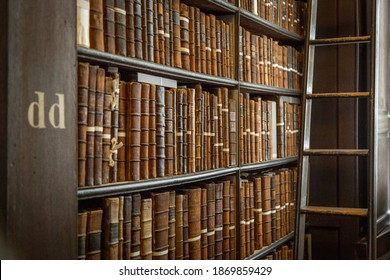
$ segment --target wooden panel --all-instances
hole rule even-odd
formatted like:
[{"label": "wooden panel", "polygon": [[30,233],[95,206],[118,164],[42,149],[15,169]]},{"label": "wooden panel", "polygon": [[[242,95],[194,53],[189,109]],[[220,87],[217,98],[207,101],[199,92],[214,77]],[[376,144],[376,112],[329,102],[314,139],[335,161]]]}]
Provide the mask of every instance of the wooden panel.
[{"label": "wooden panel", "polygon": [[339,233],[337,228],[323,227],[315,227],[311,228],[309,233],[312,235],[312,258],[315,260],[333,260],[338,254],[339,242],[338,237],[339,239]]},{"label": "wooden panel", "polygon": [[76,61],[75,24],[76,8],[75,1],[46,1],[42,0],[32,1],[15,0],[9,2],[9,26],[13,26],[8,38],[9,45],[8,62],[8,141],[7,145],[8,157],[8,170],[7,229],[9,246],[12,251],[10,257],[26,259],[75,259],[77,255],[77,233],[76,229],[77,205],[77,158],[76,87]]}]

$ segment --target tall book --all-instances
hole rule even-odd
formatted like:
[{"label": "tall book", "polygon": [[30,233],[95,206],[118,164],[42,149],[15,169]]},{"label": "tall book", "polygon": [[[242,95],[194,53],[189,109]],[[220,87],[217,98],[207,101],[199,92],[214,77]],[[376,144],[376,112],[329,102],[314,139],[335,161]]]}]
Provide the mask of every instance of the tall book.
[{"label": "tall book", "polygon": [[125,56],[127,55],[126,42],[126,9],[125,0],[115,0],[115,53],[119,55]]},{"label": "tall book", "polygon": [[178,0],[172,0],[171,4],[172,14],[172,23],[173,33],[172,31],[173,39],[173,47],[171,51],[172,53],[173,51],[173,57],[172,66],[180,68],[182,68],[181,53],[181,44],[180,23],[180,1]]},{"label": "tall book", "polygon": [[215,223],[216,201],[216,188],[215,183],[210,182],[205,185],[205,187],[207,190],[207,214],[208,220],[207,224],[208,248],[208,259],[215,259]]},{"label": "tall book", "polygon": [[102,248],[101,250],[102,232],[102,225],[103,209],[95,209],[88,211],[86,237],[86,260],[97,260],[101,259],[101,254]]},{"label": "tall book", "polygon": [[263,246],[263,222],[262,215],[263,211],[262,206],[262,186],[261,177],[257,177],[255,178],[254,179],[254,210],[255,232],[255,250],[260,250]]},{"label": "tall book", "polygon": [[215,259],[218,260],[222,260],[223,258],[223,182],[217,182],[219,183],[215,183]]},{"label": "tall book", "polygon": [[123,209],[123,259],[126,260],[130,260],[131,258],[131,247],[132,227],[132,207],[133,209],[132,203],[133,203],[132,199],[132,195],[126,195],[124,196]]},{"label": "tall book", "polygon": [[240,247],[240,259],[244,259],[247,256],[246,239],[245,224],[246,226],[245,213],[245,180],[241,179],[240,181],[239,198],[239,216],[240,226],[239,231],[240,237],[239,241]]},{"label": "tall book", "polygon": [[132,208],[131,235],[131,253],[130,255],[131,259],[141,260],[141,256],[141,204],[141,195],[138,193],[132,195]]},{"label": "tall book", "polygon": [[141,143],[140,152],[140,166],[139,164],[140,172],[140,178],[141,180],[149,178],[149,111],[150,89],[150,84],[143,83],[141,90],[141,130],[140,145]]},{"label": "tall book", "polygon": [[127,168],[127,176],[128,180],[135,181],[140,180],[140,173],[141,151],[141,101],[142,87],[141,83],[135,82],[131,82],[127,84],[127,90],[128,96],[127,100],[128,104],[127,125],[127,140],[128,146],[126,150],[127,152],[128,165]]},{"label": "tall book", "polygon": [[207,260],[208,258],[208,232],[207,228],[208,220],[208,206],[207,193],[207,189],[202,187],[201,192],[201,256],[202,260]]},{"label": "tall book", "polygon": [[119,89],[118,124],[118,142],[124,145],[118,150],[117,155],[117,181],[126,181],[126,149],[127,135],[126,131],[127,127],[126,120],[127,122],[127,89],[126,82],[120,81]]},{"label": "tall book", "polygon": [[169,191],[161,192],[162,193],[154,192],[152,193],[153,209],[153,259],[158,260],[168,260],[169,242],[169,217],[170,195]]},{"label": "tall book", "polygon": [[82,187],[86,185],[86,158],[87,138],[88,116],[88,99],[89,89],[88,91],[89,83],[89,64],[80,62],[78,65],[78,186]]},{"label": "tall book", "polygon": [[134,12],[134,42],[135,54],[135,58],[141,59],[145,59],[143,51],[143,38],[142,31],[143,33],[142,18],[143,18],[142,11],[142,1],[140,0],[134,0],[134,6],[133,4]]},{"label": "tall book", "polygon": [[151,198],[141,198],[141,216],[140,243],[141,247],[140,251],[141,259],[144,260],[152,260],[153,254],[153,203]]},{"label": "tall book", "polygon": [[95,121],[94,154],[94,185],[98,185],[102,184],[102,159],[103,155],[102,148],[103,119],[103,106],[104,100],[105,74],[105,70],[102,68],[98,68],[97,73],[96,79],[95,112]]},{"label": "tall book", "polygon": [[127,0],[125,1],[126,13],[126,46],[127,56],[130,57],[135,57],[135,17],[134,4],[134,0]]},{"label": "tall book", "polygon": [[236,100],[232,99],[229,99],[229,105],[228,103],[229,109],[229,155],[230,161],[229,159],[230,166],[236,166],[237,164],[237,127],[236,123],[237,113],[237,104]]},{"label": "tall book", "polygon": [[185,194],[184,198],[183,199],[183,259],[185,260],[189,260],[190,258],[189,229],[189,207],[188,209],[189,203],[189,199],[188,194]]},{"label": "tall book", "polygon": [[175,147],[174,142],[175,144],[174,133],[175,128],[174,117],[174,112],[173,108],[174,100],[174,94],[172,90],[166,90],[165,93],[165,176],[174,176],[174,156],[175,150],[174,152]]},{"label": "tall book", "polygon": [[201,188],[192,188],[184,190],[188,197],[188,233],[189,255],[189,259],[194,260],[201,260],[202,257],[201,252]]},{"label": "tall book", "polygon": [[111,116],[112,108],[111,110],[112,102],[112,77],[106,77],[105,80],[104,105],[103,103],[103,123],[102,146],[103,151],[102,166],[102,184],[108,184],[110,181],[110,169],[112,165],[111,156]]},{"label": "tall book", "polygon": [[231,225],[230,216],[230,209],[231,189],[231,185],[229,180],[225,180],[224,182],[223,180],[223,197],[222,201],[223,211],[223,232],[223,259],[226,260],[230,259],[230,249],[231,251],[230,244],[230,223]]},{"label": "tall book", "polygon": [[271,244],[272,242],[272,228],[271,224],[272,220],[271,214],[272,216],[271,201],[271,181],[272,175],[268,173],[269,174],[265,174],[261,177],[262,191],[262,204],[263,234],[263,246],[267,246]]},{"label": "tall book", "polygon": [[234,181],[231,181],[230,194],[230,228],[229,226],[230,232],[230,259],[235,261],[236,257],[236,206],[236,187]]},{"label": "tall book", "polygon": [[154,11],[154,5],[153,0],[146,0],[146,30],[146,38],[147,45],[146,43],[147,55],[147,60],[151,62],[155,62],[155,58],[154,54],[155,49],[154,38],[154,14],[158,11]]},{"label": "tall book", "polygon": [[117,163],[118,149],[124,144],[118,143],[119,115],[119,102],[120,80],[120,74],[116,68],[109,68],[108,71],[112,79],[112,84],[111,82],[112,88],[111,92],[112,96],[111,110],[112,108],[111,117],[111,158],[112,160],[111,165],[111,169],[110,182],[117,182],[118,178],[118,168]]},{"label": "tall book", "polygon": [[176,255],[176,192],[174,191],[170,191],[169,194],[169,217],[168,224],[169,228],[168,233],[168,259],[172,259],[171,260],[175,259]]},{"label": "tall book", "polygon": [[181,67],[186,70],[190,70],[190,41],[189,34],[190,36],[189,24],[190,20],[189,19],[189,6],[183,3],[180,3],[180,41],[181,63],[182,63]]},{"label": "tall book", "polygon": [[104,51],[108,53],[115,53],[115,0],[103,0],[103,18],[104,40]]},{"label": "tall book", "polygon": [[118,196],[113,198],[105,198],[103,206],[103,240],[102,244],[103,246],[102,255],[102,259],[111,260],[118,260],[118,253],[119,241],[118,237],[119,219],[119,200]]},{"label": "tall book", "polygon": [[82,47],[89,48],[90,46],[89,31],[90,4],[89,0],[77,0],[77,45]]},{"label": "tall book", "polygon": [[195,171],[204,171],[204,150],[205,152],[204,142],[205,134],[204,136],[205,126],[204,119],[205,121],[204,108],[204,96],[201,85],[197,84],[195,87],[195,98],[196,102],[195,111]]},{"label": "tall book", "polygon": [[165,90],[164,87],[157,86],[156,93],[156,173],[157,177],[163,177],[165,174],[165,98],[164,94]]},{"label": "tall book", "polygon": [[184,256],[184,234],[183,230],[184,208],[184,201],[185,195],[183,194],[176,194],[175,201],[176,210],[175,215],[176,215],[175,232],[175,259],[178,260],[183,260]]},{"label": "tall book", "polygon": [[157,160],[156,148],[157,144],[156,139],[156,94],[157,88],[156,86],[151,84],[150,86],[149,105],[149,137],[148,141],[149,145],[148,150],[148,168],[149,172],[148,176],[150,179],[158,177],[157,176],[157,168],[156,164]]},{"label": "tall book", "polygon": [[81,260],[86,258],[86,244],[87,230],[87,226],[88,212],[84,210],[85,211],[82,211],[78,212],[77,219],[77,228],[78,248],[78,254],[77,258]]},{"label": "tall book", "polygon": [[90,38],[90,47],[99,51],[104,51],[104,42],[103,19],[103,0],[90,0],[90,32],[89,30]]},{"label": "tall book", "polygon": [[123,254],[124,234],[124,197],[122,196],[118,196],[119,200],[118,217],[118,259],[121,260],[123,259]]},{"label": "tall book", "polygon": [[195,89],[189,88],[187,90],[187,120],[186,137],[187,149],[186,153],[187,157],[187,172],[192,173],[196,172],[196,138],[195,128],[196,126],[196,118],[195,116],[196,112]]}]

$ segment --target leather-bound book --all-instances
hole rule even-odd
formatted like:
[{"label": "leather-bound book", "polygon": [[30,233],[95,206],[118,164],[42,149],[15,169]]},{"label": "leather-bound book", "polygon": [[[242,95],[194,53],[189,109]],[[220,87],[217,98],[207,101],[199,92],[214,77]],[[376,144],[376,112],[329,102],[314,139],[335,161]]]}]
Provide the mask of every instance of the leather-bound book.
[{"label": "leather-bound book", "polygon": [[230,217],[230,209],[231,189],[231,185],[229,180],[225,180],[224,182],[223,180],[223,197],[222,201],[223,211],[223,232],[223,259],[226,260],[230,259],[230,222],[231,224]]},{"label": "leather-bound book", "polygon": [[252,254],[251,249],[251,229],[250,216],[251,212],[250,203],[250,182],[247,180],[245,180],[244,185],[244,189],[245,213],[245,245],[246,257]]},{"label": "leather-bound book", "polygon": [[251,68],[251,35],[250,31],[246,30],[245,31],[243,35],[245,37],[244,52],[245,73],[245,77],[244,77],[246,82],[252,83]]},{"label": "leather-bound book", "polygon": [[148,50],[149,52],[148,45],[148,24],[147,5],[147,1],[150,1],[148,0],[141,0],[141,11],[142,19],[141,17],[142,35],[142,45],[143,59],[147,61],[148,61],[149,57],[149,55]]},{"label": "leather-bound book", "polygon": [[173,90],[166,90],[165,93],[165,176],[172,176],[174,173],[174,152],[175,154],[174,147],[175,147],[174,143],[175,141],[174,136],[174,132],[175,126],[174,128],[173,109]]},{"label": "leather-bound book", "polygon": [[257,159],[259,163],[263,160],[262,149],[262,132],[261,134],[262,128],[262,122],[261,103],[261,97],[257,97],[255,100],[255,147],[257,155]]},{"label": "leather-bound book", "polygon": [[218,124],[219,126],[218,105],[218,99],[216,94],[212,94],[210,95],[211,99],[211,130],[210,130],[212,135],[211,136],[212,141],[211,143],[213,151],[212,154],[212,168],[220,168],[220,152],[221,148],[219,140],[220,140],[219,129]]},{"label": "leather-bound book", "polygon": [[285,136],[284,109],[284,102],[282,97],[278,95],[277,100],[277,121],[276,125],[277,131],[277,156],[278,158],[282,158],[286,156],[285,153]]},{"label": "leather-bound book", "polygon": [[208,231],[207,227],[208,221],[208,215],[207,211],[208,206],[207,195],[207,189],[203,187],[201,190],[201,256],[202,260],[207,260],[208,258]]},{"label": "leather-bound book", "polygon": [[166,49],[165,48],[165,44],[164,17],[164,0],[157,0],[157,24],[155,28],[157,27],[157,33],[155,33],[155,37],[157,37],[157,42],[158,44],[154,47],[156,48],[157,46],[158,50],[158,56],[155,55],[155,62],[164,65],[166,64],[165,57],[165,53]]},{"label": "leather-bound book", "polygon": [[125,195],[123,201],[123,259],[126,260],[130,260],[131,258],[131,252],[132,222],[132,195]]},{"label": "leather-bound book", "polygon": [[247,162],[246,163],[245,149],[246,151],[245,142],[246,133],[245,126],[245,120],[244,115],[245,117],[244,110],[244,95],[243,93],[239,93],[239,130],[240,128],[239,140],[240,158],[241,164],[246,164]]},{"label": "leather-bound book", "polygon": [[250,139],[251,159],[251,163],[258,162],[258,154],[256,150],[255,124],[256,124],[255,113],[255,100],[251,99],[249,101],[250,121]]},{"label": "leather-bound book", "polygon": [[215,183],[211,182],[205,185],[205,186],[207,190],[207,214],[208,220],[207,224],[208,246],[208,259],[215,259],[215,229],[216,221],[215,217],[216,211],[216,188]]},{"label": "leather-bound book", "polygon": [[216,19],[215,15],[211,14],[209,15],[210,19],[210,40],[211,56],[211,60],[210,58],[211,64],[211,74],[214,75],[218,75],[218,71],[217,54],[217,44],[216,25]]},{"label": "leather-bound book", "polygon": [[211,28],[210,15],[206,14],[208,15],[205,15],[205,31],[206,49],[206,74],[212,75],[212,70],[211,51]]},{"label": "leather-bound book", "polygon": [[132,208],[131,235],[131,252],[130,256],[132,260],[133,259],[137,260],[141,259],[141,195],[138,193],[132,195]]},{"label": "leather-bound book", "polygon": [[237,164],[237,133],[236,118],[237,112],[236,114],[237,108],[237,104],[236,100],[229,98],[229,105],[228,103],[229,109],[229,152],[230,162],[229,166],[236,166]]},{"label": "leather-bound book", "polygon": [[152,192],[153,210],[153,260],[168,260],[169,238],[169,211],[170,195],[169,190],[165,192]]},{"label": "leather-bound book", "polygon": [[196,172],[196,160],[195,156],[196,152],[196,135],[195,131],[196,123],[196,110],[195,89],[191,88],[187,88],[187,118],[186,139],[187,149],[186,153],[187,157],[187,172],[192,173]]},{"label": "leather-bound book", "polygon": [[89,64],[80,62],[78,65],[78,186],[82,187],[86,185],[86,157],[87,139],[88,117],[88,106],[89,84]]},{"label": "leather-bound book", "polygon": [[118,196],[113,198],[105,198],[103,206],[103,240],[102,244],[103,248],[102,253],[102,259],[111,260],[118,260],[118,250],[119,242],[118,238],[119,220],[119,200]]},{"label": "leather-bound book", "polygon": [[112,108],[111,117],[111,160],[112,158],[111,165],[111,169],[110,182],[117,182],[117,178],[118,168],[117,163],[118,149],[123,145],[118,140],[119,116],[119,102],[120,80],[120,75],[116,69],[109,69],[108,72],[111,73],[112,81],[111,86],[112,84],[112,97],[111,110]]},{"label": "leather-bound book", "polygon": [[223,111],[223,105],[221,88],[218,88],[216,93],[217,107],[216,114],[217,112],[217,118],[215,122],[216,127],[215,128],[216,141],[217,149],[216,151],[218,155],[218,162],[216,168],[221,168],[225,166],[224,163],[224,141],[223,137],[224,137],[223,116],[222,117]]},{"label": "leather-bound book", "polygon": [[94,139],[95,143],[94,152],[94,185],[98,185],[102,184],[102,159],[103,155],[102,146],[103,121],[103,107],[104,101],[105,79],[105,70],[102,68],[98,68],[97,73],[96,81],[95,110],[95,135]]},{"label": "leather-bound book", "polygon": [[204,111],[204,96],[202,90],[202,86],[198,83],[195,87],[195,103],[196,101],[195,108],[195,168],[196,172],[204,170],[204,163],[203,165],[204,159],[204,118],[205,120]]},{"label": "leather-bound book", "polygon": [[125,56],[127,55],[126,40],[126,7],[125,0],[115,0],[115,53],[119,55]]},{"label": "leather-bound book", "polygon": [[257,53],[256,49],[257,43],[257,35],[253,34],[251,34],[250,37],[250,54],[251,60],[250,58],[251,66],[251,72],[250,70],[251,79],[252,83],[258,83],[257,76],[258,73],[257,68],[258,63],[257,58]]},{"label": "leather-bound book", "polygon": [[185,101],[185,93],[186,89],[179,88],[181,89],[177,89],[176,98],[176,118],[175,122],[176,126],[176,148],[175,155],[177,164],[176,168],[177,174],[184,174],[184,154],[185,136],[186,132],[184,129],[185,118],[184,115],[184,107],[186,106]]},{"label": "leather-bound book", "polygon": [[271,224],[272,238],[272,242],[274,242],[279,239],[278,238],[277,221],[277,216],[276,212],[277,212],[276,208],[277,204],[276,199],[277,201],[276,195],[277,197],[277,190],[278,186],[280,183],[279,179],[280,179],[278,174],[273,174],[272,178],[271,179]]},{"label": "leather-bound book", "polygon": [[169,194],[169,215],[168,224],[169,228],[168,233],[168,259],[172,260],[175,259],[176,253],[176,192],[174,191],[170,191]]},{"label": "leather-bound book", "polygon": [[128,180],[133,181],[141,180],[140,179],[141,145],[141,103],[142,87],[141,83],[135,82],[131,82],[127,84],[128,99],[127,100],[128,104],[127,108],[129,113],[127,115],[128,119],[127,120],[127,144],[128,142],[127,153],[128,162],[127,171],[127,176]]},{"label": "leather-bound book", "polygon": [[200,53],[201,67],[201,71],[199,72],[206,74],[207,72],[207,64],[206,37],[206,15],[202,12],[200,12]]},{"label": "leather-bound book", "polygon": [[[187,202],[187,222],[187,230],[186,228],[186,206],[184,203],[184,223],[183,227],[184,231],[184,259],[186,258],[186,242],[188,245],[188,258],[192,260],[201,260],[201,188],[193,187],[182,191],[186,194],[187,200],[185,198],[184,202],[188,201]],[[186,229],[188,232],[188,236],[186,239]]]},{"label": "leather-bound book", "polygon": [[194,10],[194,37],[195,43],[194,41],[195,49],[195,64],[194,71],[198,72],[202,72],[202,68],[201,49],[201,13],[199,8],[195,7]]},{"label": "leather-bound book", "polygon": [[229,130],[229,102],[228,89],[226,88],[220,88],[220,92],[219,96],[221,100],[220,102],[222,106],[220,106],[222,111],[220,125],[221,123],[222,133],[222,161],[221,165],[222,167],[226,167],[230,166],[230,154],[229,156],[230,151],[229,142],[230,142],[229,137],[230,139]]},{"label": "leather-bound book", "polygon": [[79,211],[77,217],[77,228],[78,248],[78,254],[77,259],[82,260],[86,258],[86,246],[87,228],[87,224],[88,212],[86,211]]},{"label": "leather-bound book", "polygon": [[190,66],[190,70],[194,72],[196,72],[197,71],[196,66],[196,61],[195,52],[196,47],[195,46],[195,35],[196,37],[195,30],[195,10],[196,8],[192,6],[189,6],[189,40]]},{"label": "leather-bound book", "polygon": [[124,212],[123,214],[124,208],[124,197],[122,196],[118,196],[119,200],[118,219],[118,259],[121,260],[123,259],[123,252],[124,234]]},{"label": "leather-bound book", "polygon": [[183,260],[184,254],[184,247],[183,249],[184,241],[183,223],[184,213],[184,201],[185,195],[183,194],[178,194],[177,192],[175,199],[176,210],[175,215],[176,213],[175,232],[175,259],[178,260]]},{"label": "leather-bound book", "polygon": [[89,48],[90,46],[89,31],[90,21],[89,16],[90,18],[90,4],[89,0],[77,0],[77,45],[82,47]]},{"label": "leather-bound book", "polygon": [[180,33],[181,47],[180,45],[181,56],[182,68],[186,70],[190,70],[190,54],[189,25],[189,8],[186,4],[182,3],[180,3]]},{"label": "leather-bound book", "polygon": [[105,89],[104,93],[103,116],[103,123],[102,146],[103,151],[102,166],[102,184],[108,184],[110,181],[110,175],[111,153],[111,117],[112,107],[111,109],[112,103],[112,77],[105,77]]},{"label": "leather-bound book", "polygon": [[149,137],[148,158],[148,162],[149,178],[156,178],[157,176],[156,162],[157,158],[156,153],[156,144],[157,146],[156,139],[156,92],[157,88],[156,86],[151,84],[150,86],[149,105]]},{"label": "leather-bound book", "polygon": [[246,246],[246,236],[245,227],[246,223],[245,214],[245,180],[241,179],[240,181],[239,198],[239,212],[240,230],[239,228],[240,240],[239,242],[240,246],[240,259],[244,259],[247,255]]},{"label": "leather-bound book", "polygon": [[146,0],[146,24],[147,44],[147,56],[148,54],[147,60],[151,62],[155,62],[154,55],[154,10],[153,6],[154,6],[153,2],[155,2],[152,0]]},{"label": "leather-bound book", "polygon": [[173,31],[171,27],[171,23],[173,19],[172,19],[170,15],[172,10],[171,9],[171,1],[169,0],[163,0],[164,10],[164,43],[165,49],[163,50],[165,58],[165,65],[170,66],[172,66],[171,54],[172,50],[171,46],[171,42],[173,39]]},{"label": "leather-bound book", "polygon": [[[153,61],[158,64],[163,64],[160,60],[160,53],[162,53],[161,49],[160,51],[159,40],[159,32],[158,11],[158,5],[157,1],[152,1],[153,3],[152,2],[153,8],[152,6],[153,28],[153,38],[152,36],[153,42],[153,48],[154,56]],[[164,63],[165,65],[165,60]]]},{"label": "leather-bound book", "polygon": [[183,201],[183,260],[189,260],[190,258],[189,235],[189,216],[188,209],[189,199],[187,194],[185,194]]},{"label": "leather-bound book", "polygon": [[88,211],[87,223],[87,227],[86,234],[87,234],[86,257],[87,260],[101,260],[101,252],[102,230],[102,225],[103,209],[95,209]]},{"label": "leather-bound book", "polygon": [[141,248],[140,252],[142,260],[152,260],[153,256],[153,205],[152,198],[141,198],[141,228],[140,232]]},{"label": "leather-bound book", "polygon": [[141,0],[134,0],[134,34],[135,54],[135,58],[142,59],[144,59],[143,48],[143,37],[142,33],[143,28],[142,23],[142,9]]},{"label": "leather-bound book", "polygon": [[211,145],[211,116],[210,97],[210,93],[206,91],[204,91],[204,109],[205,113],[204,128],[205,141],[204,156],[205,157],[204,164],[204,170],[208,170],[211,169],[211,164],[213,148]]},{"label": "leather-bound book", "polygon": [[[222,73],[222,39],[221,20],[216,20],[216,52],[217,70],[217,75],[221,77],[224,77]],[[225,33],[225,30],[223,30],[223,33]]]},{"label": "leather-bound book", "polygon": [[141,91],[141,136],[140,159],[140,178],[141,180],[149,178],[149,110],[150,88],[150,84],[143,83]]},{"label": "leather-bound book", "polygon": [[90,36],[90,48],[95,49],[99,51],[104,51],[104,42],[103,19],[103,0],[90,0],[90,32],[89,30]]},{"label": "leather-bound book", "polygon": [[135,19],[134,4],[134,0],[127,0],[125,1],[126,19],[126,46],[127,56],[130,57],[135,57]]},{"label": "leather-bound book", "polygon": [[263,211],[262,206],[262,186],[261,177],[258,177],[254,178],[254,210],[253,208],[254,214],[254,218],[255,240],[254,238],[255,244],[255,250],[260,250],[263,246],[263,228],[262,215]]},{"label": "leather-bound book", "polygon": [[288,175],[288,169],[283,169],[279,171],[280,177],[280,237],[284,237],[288,232],[287,231],[287,227],[286,223],[287,219],[286,198],[286,190]]},{"label": "leather-bound book", "polygon": [[250,254],[253,254],[255,250],[255,227],[254,208],[254,183],[255,182],[251,181],[249,183],[249,196],[250,216]]},{"label": "leather-bound book", "polygon": [[[220,76],[225,77],[229,77],[229,76],[228,72],[230,67],[231,66],[227,65],[228,61],[228,42],[227,38],[228,34],[227,30],[228,26],[227,25],[224,21],[220,20],[221,30],[221,72]],[[242,54],[241,49],[239,46],[239,55],[241,55]]]},{"label": "leather-bound book", "polygon": [[271,219],[272,221],[271,214],[271,179],[272,175],[270,174],[265,174],[261,177],[262,181],[262,205],[263,213],[262,211],[263,225],[263,245],[266,246],[270,245],[272,242],[272,236]]},{"label": "leather-bound book", "polygon": [[156,91],[156,167],[157,177],[164,177],[165,173],[165,98],[164,94],[165,90],[164,87],[157,86]]},{"label": "leather-bound book", "polygon": [[234,79],[235,75],[234,74],[235,69],[233,66],[234,61],[233,56],[234,58],[233,45],[233,25],[230,23],[226,23],[225,25],[226,39],[226,66],[227,72],[226,77]]},{"label": "leather-bound book", "polygon": [[87,138],[86,161],[86,186],[94,186],[94,159],[95,137],[95,118],[96,96],[96,84],[97,72],[98,66],[89,65],[88,100],[88,105],[87,128]]},{"label": "leather-bound book", "polygon": [[222,260],[223,258],[223,182],[217,182],[219,183],[215,183],[215,259],[218,260]]},{"label": "leather-bound book", "polygon": [[108,53],[115,53],[115,0],[103,0],[103,15],[104,37],[104,51]]},{"label": "leather-bound book", "polygon": [[264,63],[265,65],[264,54],[264,38],[263,36],[259,36],[258,42],[259,46],[258,45],[259,59],[258,65],[259,69],[259,84],[265,84],[265,70]]},{"label": "leather-bound book", "polygon": [[117,179],[120,183],[120,181],[126,181],[126,145],[127,135],[126,130],[127,126],[126,122],[127,106],[127,85],[125,81],[120,81],[119,92],[119,99],[118,122],[118,142],[124,145],[118,150],[117,155]]},{"label": "leather-bound book", "polygon": [[171,6],[172,12],[173,34],[172,32],[173,38],[173,49],[170,51],[173,52],[173,58],[174,56],[173,63],[172,61],[174,67],[182,68],[181,53],[181,44],[180,23],[180,1],[178,0],[172,0]]},{"label": "leather-bound book", "polygon": [[235,261],[236,257],[236,207],[236,187],[233,180],[229,183],[231,184],[230,189],[230,240],[230,246],[229,244],[230,250],[230,259]]}]

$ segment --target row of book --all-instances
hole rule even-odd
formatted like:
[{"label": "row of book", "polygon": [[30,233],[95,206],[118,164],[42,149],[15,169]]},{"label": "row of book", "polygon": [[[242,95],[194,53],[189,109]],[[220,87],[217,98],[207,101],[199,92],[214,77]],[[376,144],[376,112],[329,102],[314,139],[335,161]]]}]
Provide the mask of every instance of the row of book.
[{"label": "row of book", "polygon": [[106,52],[153,62],[160,64],[227,78],[234,78],[233,55],[233,28],[231,23],[217,19],[215,15],[202,12],[199,8],[187,5],[176,0],[78,0],[78,10],[77,39],[78,45]]},{"label": "row of book", "polygon": [[278,25],[285,29],[300,35],[304,35],[305,17],[306,17],[307,5],[306,1],[294,0],[239,0],[239,6],[266,20]]},{"label": "row of book", "polygon": [[302,69],[303,53],[291,46],[280,45],[278,41],[264,35],[256,35],[245,29],[240,27],[239,44],[240,52],[240,65],[239,72],[240,80],[245,82],[292,89],[302,89]]},{"label": "row of book", "polygon": [[282,246],[274,251],[263,258],[263,260],[293,260],[293,242],[289,242],[288,244]]},{"label": "row of book", "polygon": [[266,99],[259,97],[251,97],[249,93],[240,93],[240,114],[239,118],[240,124],[240,158],[242,164],[250,164],[280,158],[295,156],[298,154],[300,123],[300,105],[286,100],[282,96],[278,96],[275,100]]},{"label": "row of book", "polygon": [[170,259],[174,260],[189,259],[199,260],[216,259],[236,259],[236,208],[235,204],[236,196],[234,183],[228,180],[216,182],[208,182],[198,187],[177,188],[169,191],[135,193],[117,197],[103,198],[99,205],[92,208],[80,208],[78,215],[78,259],[108,259],[165,260]]},{"label": "row of book", "polygon": [[274,172],[268,172],[242,179],[240,183],[240,253],[241,259],[252,255],[256,251],[275,242],[290,233],[294,231],[295,215],[295,194],[297,182],[297,168],[291,168],[289,169],[281,169]]},{"label": "row of book", "polygon": [[117,70],[111,71],[81,61],[78,65],[78,106],[79,186],[90,186],[122,181],[135,181],[167,176],[171,176],[233,166],[237,165],[236,101],[229,97],[228,88],[216,88],[206,92],[199,83],[192,88],[167,88],[146,83],[122,81]]}]

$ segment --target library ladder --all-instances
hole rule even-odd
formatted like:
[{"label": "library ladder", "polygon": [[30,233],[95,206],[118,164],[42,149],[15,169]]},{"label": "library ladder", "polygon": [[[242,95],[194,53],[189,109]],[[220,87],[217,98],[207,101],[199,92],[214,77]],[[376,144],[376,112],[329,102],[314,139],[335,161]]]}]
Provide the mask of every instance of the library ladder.
[{"label": "library ladder", "polygon": [[[376,194],[374,180],[374,137],[373,132],[375,108],[375,83],[376,23],[376,18],[377,0],[372,0],[371,35],[367,36],[316,39],[317,10],[318,5],[317,0],[308,0],[308,18],[307,16],[308,29],[305,42],[305,61],[304,90],[302,98],[302,119],[301,140],[299,160],[299,181],[297,195],[296,220],[296,224],[294,254],[294,259],[304,259],[305,249],[306,216],[311,214],[320,215],[335,215],[365,217],[368,224],[367,234],[368,250],[365,256],[369,259],[376,259],[376,219],[375,198]],[[310,166],[310,157],[318,155],[318,161],[327,156],[333,156],[337,157],[346,156],[367,157],[368,161],[367,176],[367,207],[363,208],[355,208],[312,206],[309,202],[310,176],[309,172]],[[325,98],[368,98],[367,104],[369,112],[367,123],[369,137],[368,142],[367,149],[312,149],[310,146],[310,131],[312,108],[312,102],[315,98],[320,102]],[[371,56],[369,58],[370,86],[368,92],[351,92],[313,93],[313,83],[315,56],[315,51],[316,47],[320,47],[335,46],[343,44],[363,44],[361,43],[370,44]]]}]

